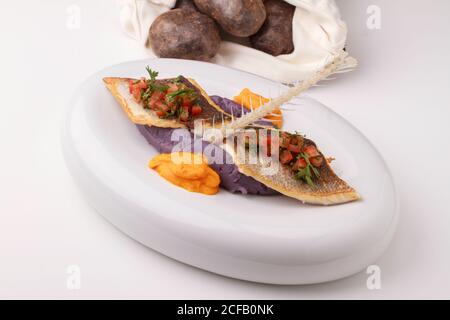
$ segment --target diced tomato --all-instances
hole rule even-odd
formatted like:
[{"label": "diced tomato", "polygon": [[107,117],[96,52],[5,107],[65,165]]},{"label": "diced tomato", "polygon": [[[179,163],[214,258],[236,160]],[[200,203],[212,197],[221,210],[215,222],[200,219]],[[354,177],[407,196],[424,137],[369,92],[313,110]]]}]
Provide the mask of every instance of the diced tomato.
[{"label": "diced tomato", "polygon": [[157,110],[161,110],[165,112],[169,111],[170,107],[163,102],[164,101],[159,100],[155,102],[154,107]]},{"label": "diced tomato", "polygon": [[306,160],[304,158],[300,158],[298,159],[297,159],[292,168],[294,170],[292,171],[297,171],[297,170],[306,168],[307,164]]},{"label": "diced tomato", "polygon": [[310,157],[316,157],[320,155],[317,149],[314,145],[309,145],[303,148],[303,152],[304,152]]},{"label": "diced tomato", "polygon": [[165,103],[168,105],[170,109],[176,110],[178,107],[178,106],[175,101],[169,100],[170,99],[165,99]]},{"label": "diced tomato", "polygon": [[155,102],[161,101],[164,97],[164,93],[157,91],[155,91],[151,96],[149,100],[149,106],[151,107],[155,105],[157,103]]},{"label": "diced tomato", "polygon": [[288,147],[290,143],[290,135],[288,133],[284,132],[282,132],[280,136],[280,148],[288,148]]},{"label": "diced tomato", "polygon": [[184,98],[182,102],[182,106],[185,107],[190,107],[192,105],[192,101],[186,98]]},{"label": "diced tomato", "polygon": [[155,112],[158,117],[162,117],[166,116],[166,112],[162,110],[159,110],[155,111]]},{"label": "diced tomato", "polygon": [[322,165],[323,161],[323,157],[321,156],[315,156],[317,157],[313,157],[309,158],[309,160],[313,166],[318,167],[320,167]]},{"label": "diced tomato", "polygon": [[177,84],[173,83],[170,83],[166,85],[168,86],[167,93],[171,93],[177,91],[178,89],[178,88]]},{"label": "diced tomato", "polygon": [[280,162],[283,164],[287,164],[291,162],[293,158],[293,157],[290,151],[286,150],[283,150],[280,155]]},{"label": "diced tomato", "polygon": [[295,153],[300,153],[301,151],[301,146],[293,144],[289,144],[287,149],[292,152]]},{"label": "diced tomato", "polygon": [[169,103],[168,105],[170,110],[174,112],[178,109],[178,106],[175,104]]},{"label": "diced tomato", "polygon": [[196,105],[195,104],[192,108],[191,112],[192,116],[196,116],[200,114],[201,114],[202,110],[202,108],[200,106]]},{"label": "diced tomato", "polygon": [[132,94],[134,86],[134,81],[130,79],[128,82],[129,86],[129,93]]},{"label": "diced tomato", "polygon": [[139,102],[141,101],[141,91],[138,87],[134,86],[132,90],[132,94],[136,101]]},{"label": "diced tomato", "polygon": [[283,148],[288,148],[290,143],[290,142],[289,138],[281,137],[280,142],[280,147]]},{"label": "diced tomato", "polygon": [[297,145],[301,145],[303,144],[303,140],[302,137],[295,135],[294,135],[290,137],[290,144]]},{"label": "diced tomato", "polygon": [[146,78],[142,78],[136,85],[135,83],[135,87],[137,87],[142,90],[146,90],[148,88],[148,84],[146,80],[144,79]]},{"label": "diced tomato", "polygon": [[145,78],[142,78],[140,81],[136,82],[136,80],[131,80],[131,78],[128,82],[129,86],[129,90],[130,94],[132,94],[136,100],[140,101],[140,98],[142,90],[146,90],[148,87],[147,80],[146,82]]}]

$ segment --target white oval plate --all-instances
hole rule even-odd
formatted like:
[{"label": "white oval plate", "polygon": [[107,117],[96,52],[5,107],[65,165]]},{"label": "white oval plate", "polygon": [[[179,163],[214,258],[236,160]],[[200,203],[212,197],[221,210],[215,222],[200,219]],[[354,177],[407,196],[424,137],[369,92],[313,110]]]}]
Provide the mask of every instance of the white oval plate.
[{"label": "white oval plate", "polygon": [[316,142],[324,153],[337,159],[333,164],[335,171],[361,194],[362,201],[330,207],[303,205],[298,201],[282,196],[248,196],[232,194],[222,189],[215,197],[191,193],[167,183],[147,167],[148,160],[157,153],[139,133],[104,86],[102,80],[104,76],[144,77],[146,64],[160,72],[160,77],[172,77],[182,74],[196,79],[208,93],[231,97],[247,87],[263,95],[278,92],[279,84],[254,75],[208,63],[167,59],[155,59],[125,63],[110,67],[92,76],[80,87],[67,111],[62,139],[66,162],[74,178],[94,208],[121,230],[140,242],[172,258],[197,267],[226,276],[258,282],[278,284],[305,284],[329,281],[348,276],[365,268],[376,260],[387,247],[396,227],[398,207],[392,178],[381,156],[361,133],[341,117],[320,103],[309,98],[303,98],[301,105],[296,111],[286,113],[285,129],[301,131]]}]

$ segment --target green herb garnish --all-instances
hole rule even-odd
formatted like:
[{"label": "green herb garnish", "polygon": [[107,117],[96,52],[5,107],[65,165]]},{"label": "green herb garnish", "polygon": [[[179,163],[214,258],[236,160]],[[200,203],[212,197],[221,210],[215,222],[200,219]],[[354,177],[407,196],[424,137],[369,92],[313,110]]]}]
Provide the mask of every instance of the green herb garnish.
[{"label": "green herb garnish", "polygon": [[171,82],[176,84],[180,84],[182,80],[182,76],[180,75],[178,76],[172,80],[171,81]]},{"label": "green herb garnish", "polygon": [[154,71],[148,66],[146,66],[146,70],[148,73],[150,77],[150,81],[154,82],[159,74],[159,73],[160,72]]},{"label": "green herb garnish", "polygon": [[179,107],[175,109],[170,109],[163,118],[167,118],[172,116],[179,117],[180,109]]},{"label": "green herb garnish", "polygon": [[297,159],[303,158],[306,161],[307,165],[305,168],[299,169],[295,175],[296,178],[302,180],[307,183],[310,187],[314,187],[315,185],[313,179],[313,177],[318,178],[320,177],[319,171],[310,163],[309,158],[305,153],[300,153],[297,157]]},{"label": "green herb garnish", "polygon": [[[153,93],[157,91],[161,92],[165,92],[169,87],[165,85],[161,85],[156,82],[156,79],[159,74],[157,71],[153,71],[148,65],[146,69],[149,75],[150,79],[147,80],[148,88],[144,91],[141,94],[141,98],[144,102],[144,107],[146,107],[149,100]],[[137,80],[138,83],[141,80]]]},{"label": "green herb garnish", "polygon": [[168,94],[167,95],[167,99],[168,97],[169,101],[174,101],[176,97],[186,96],[190,96],[191,98],[194,96],[195,92],[193,89],[188,88],[186,89],[181,89]]},{"label": "green herb garnish", "polygon": [[169,87],[165,85],[161,85],[156,82],[156,79],[159,74],[157,71],[153,71],[148,65],[146,68],[146,69],[150,77],[150,78],[148,81],[149,88],[151,92],[159,91],[161,92],[165,92]]}]

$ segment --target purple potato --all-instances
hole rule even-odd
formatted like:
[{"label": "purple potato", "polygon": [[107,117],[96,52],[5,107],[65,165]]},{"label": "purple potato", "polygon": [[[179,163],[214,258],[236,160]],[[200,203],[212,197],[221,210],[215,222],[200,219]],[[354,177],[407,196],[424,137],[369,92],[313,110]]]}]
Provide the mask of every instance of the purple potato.
[{"label": "purple potato", "polygon": [[175,8],[188,9],[190,9],[197,10],[194,3],[193,4],[193,0],[178,0],[176,3],[176,4]]},{"label": "purple potato", "polygon": [[246,37],[256,33],[262,26],[266,18],[266,13],[263,1],[261,0],[194,0],[194,2],[199,11],[211,17],[227,32],[235,36],[242,37]]},{"label": "purple potato", "polygon": [[250,38],[253,47],[260,50],[275,56],[291,53],[294,49],[292,30],[292,24],[295,8],[295,7],[281,0],[266,0],[264,4],[267,15],[267,18],[260,30]]},{"label": "purple potato", "polygon": [[207,16],[195,10],[183,9],[174,9],[160,15],[153,23],[150,28],[149,35],[149,42],[156,55],[163,58],[172,58],[196,60],[207,61],[214,57],[219,49],[221,41],[218,28],[213,20]]}]

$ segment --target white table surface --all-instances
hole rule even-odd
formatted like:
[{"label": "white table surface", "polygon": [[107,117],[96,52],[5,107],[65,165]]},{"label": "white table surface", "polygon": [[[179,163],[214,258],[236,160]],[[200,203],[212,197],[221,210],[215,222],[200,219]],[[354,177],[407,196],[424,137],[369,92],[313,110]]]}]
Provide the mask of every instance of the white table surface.
[{"label": "white table surface", "polygon": [[[450,164],[449,138],[450,134],[450,18],[450,2],[446,0],[419,1],[407,0],[337,0],[349,27],[348,50],[361,61],[359,69],[332,82],[326,87],[315,88],[310,95],[329,106],[349,120],[365,134],[383,154],[397,183],[401,206],[401,218],[396,235],[389,249],[377,263],[381,269],[381,290],[368,290],[366,286],[367,273],[363,272],[349,278],[325,284],[287,287],[256,284],[225,278],[178,263],[139,244],[115,229],[86,204],[66,170],[61,153],[59,137],[62,112],[75,88],[89,75],[106,66],[128,60],[144,58],[148,55],[138,44],[121,33],[118,23],[115,1],[62,0],[30,1],[0,1],[0,85],[1,89],[0,145],[0,298],[204,298],[241,299],[394,298],[450,298],[450,211],[445,201],[450,199],[450,173],[446,167]],[[366,8],[372,4],[380,6],[382,15],[382,30],[369,30],[366,26]],[[67,8],[74,3],[81,9],[81,29],[72,30],[66,27]],[[69,290],[66,285],[68,265],[78,265],[81,270],[81,289]]]}]

